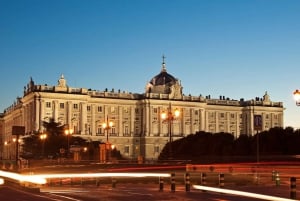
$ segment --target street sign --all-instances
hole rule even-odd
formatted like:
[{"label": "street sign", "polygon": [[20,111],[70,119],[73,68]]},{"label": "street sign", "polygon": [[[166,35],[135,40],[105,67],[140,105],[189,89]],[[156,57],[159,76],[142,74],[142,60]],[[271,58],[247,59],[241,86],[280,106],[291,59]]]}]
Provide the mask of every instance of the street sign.
[{"label": "street sign", "polygon": [[262,115],[254,115],[254,130],[262,130]]}]

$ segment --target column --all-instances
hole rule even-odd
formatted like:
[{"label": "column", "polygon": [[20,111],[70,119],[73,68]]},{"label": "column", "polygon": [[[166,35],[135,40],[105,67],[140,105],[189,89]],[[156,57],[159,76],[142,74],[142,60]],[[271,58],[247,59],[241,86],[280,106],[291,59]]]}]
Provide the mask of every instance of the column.
[{"label": "column", "polygon": [[226,118],[227,118],[225,122],[226,122],[227,129],[226,127],[226,129],[228,133],[231,133],[231,125],[230,121],[231,123],[230,112],[226,112]]},{"label": "column", "polygon": [[240,114],[237,112],[235,113],[236,117],[236,137],[237,139],[240,135],[240,127],[239,129],[240,121]]},{"label": "column", "polygon": [[218,117],[219,112],[215,111],[214,110],[215,116],[215,132],[218,133],[219,131],[219,117],[218,119],[219,115]]},{"label": "column", "polygon": [[201,109],[199,110],[200,114],[200,119],[199,124],[200,122],[200,129],[201,131],[205,131],[205,110],[203,109]]},{"label": "column", "polygon": [[144,132],[145,136],[149,136],[150,135],[150,131],[148,130],[150,130],[149,126],[150,128],[150,108],[149,104],[150,105],[148,101],[146,101],[145,104],[144,122]]},{"label": "column", "polygon": [[130,113],[130,129],[129,127],[130,132],[130,136],[132,136],[134,132],[134,128],[135,116],[135,108],[136,107],[132,106],[130,108],[131,115]]},{"label": "column", "polygon": [[80,126],[79,130],[82,132],[79,134],[87,134],[86,132],[86,128],[85,128],[87,121],[87,106],[85,102],[81,102],[80,105],[81,112],[80,113]]},{"label": "column", "polygon": [[123,106],[118,106],[118,118],[119,116],[118,123],[119,121],[118,130],[118,136],[123,136]]},{"label": "column", "polygon": [[71,124],[72,110],[72,101],[68,101],[67,104],[67,117],[66,122],[69,126],[73,126]]},{"label": "column", "polygon": [[96,126],[95,121],[96,123],[95,114],[95,105],[93,104],[91,104],[91,126],[90,124],[91,128],[92,135],[96,135]]},{"label": "column", "polygon": [[181,116],[182,120],[181,118],[182,126],[182,132],[185,137],[187,135],[191,133],[186,133],[186,129],[185,118],[185,112],[186,108],[182,108],[182,115]]},{"label": "column", "polygon": [[41,109],[40,102],[38,97],[35,97],[35,108],[36,106],[35,111],[35,126],[34,130],[37,131],[42,129],[42,126],[40,122],[41,122],[41,118],[40,113],[41,115]]},{"label": "column", "polygon": [[196,109],[192,108],[190,110],[190,134],[194,133],[195,129],[194,126],[195,128],[194,123],[194,116],[195,110]]},{"label": "column", "polygon": [[58,109],[59,105],[58,107],[58,101],[56,100],[54,101],[53,102],[53,108],[54,106],[53,113],[53,117],[55,122],[58,122]]},{"label": "column", "polygon": [[39,122],[41,131],[43,128],[42,120],[43,121],[45,117],[44,118],[45,106],[45,101],[41,99],[40,100],[40,121]]}]

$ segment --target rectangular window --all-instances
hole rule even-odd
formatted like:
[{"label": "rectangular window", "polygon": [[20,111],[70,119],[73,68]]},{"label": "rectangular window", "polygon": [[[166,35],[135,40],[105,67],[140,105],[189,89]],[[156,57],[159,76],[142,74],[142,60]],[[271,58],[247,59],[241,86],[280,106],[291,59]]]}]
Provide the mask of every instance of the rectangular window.
[{"label": "rectangular window", "polygon": [[129,146],[128,145],[124,147],[124,153],[129,154]]},{"label": "rectangular window", "polygon": [[78,109],[78,104],[73,104],[73,109]]},{"label": "rectangular window", "polygon": [[198,111],[196,109],[195,114],[196,115],[198,115]]},{"label": "rectangular window", "polygon": [[153,111],[155,113],[157,113],[157,108],[154,108]]},{"label": "rectangular window", "polygon": [[135,108],[135,113],[138,114],[139,113],[139,109],[137,108]]},{"label": "rectangular window", "polygon": [[230,114],[231,118],[235,118],[235,114]]},{"label": "rectangular window", "polygon": [[128,126],[125,126],[124,130],[124,134],[127,136],[129,134],[129,130]]},{"label": "rectangular window", "polygon": [[91,106],[87,106],[87,111],[90,111],[91,110]]},{"label": "rectangular window", "polygon": [[102,112],[102,107],[100,106],[98,106],[97,109],[98,112]]},{"label": "rectangular window", "polygon": [[159,146],[154,146],[154,151],[155,153],[159,153],[160,151]]},{"label": "rectangular window", "polygon": [[64,103],[60,103],[60,109],[64,109]]},{"label": "rectangular window", "polygon": [[115,107],[112,106],[111,109],[111,113],[115,113]]},{"label": "rectangular window", "polygon": [[46,102],[46,106],[47,108],[51,108],[51,102]]}]

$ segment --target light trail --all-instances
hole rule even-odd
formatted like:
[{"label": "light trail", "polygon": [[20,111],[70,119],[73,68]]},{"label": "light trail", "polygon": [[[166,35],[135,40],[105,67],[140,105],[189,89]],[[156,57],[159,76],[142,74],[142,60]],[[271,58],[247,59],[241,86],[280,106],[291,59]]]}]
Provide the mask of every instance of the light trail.
[{"label": "light trail", "polygon": [[4,179],[2,178],[0,178],[0,185],[3,185],[4,183]]},{"label": "light trail", "polygon": [[36,184],[45,184],[47,182],[46,179],[37,175],[22,175],[17,173],[9,172],[4,171],[0,170],[0,176],[8,178],[22,182],[28,182]]},{"label": "light trail", "polygon": [[271,196],[260,194],[247,192],[234,190],[226,189],[217,188],[204,186],[197,185],[193,185],[194,188],[200,190],[211,191],[215,192],[228,194],[235,195],[260,199],[274,201],[296,201],[292,199],[283,198],[279,197]]},{"label": "light trail", "polygon": [[43,174],[35,175],[45,179],[49,178],[80,178],[103,177],[170,177],[170,174],[166,173],[74,173],[70,174]]},{"label": "light trail", "polygon": [[[3,171],[0,170],[0,176],[8,178],[22,182],[28,182],[38,184],[46,184],[47,180],[45,179],[56,178],[88,178],[95,177],[93,178],[102,177],[170,177],[170,174],[166,173],[86,173],[58,174],[44,174],[28,175],[24,175],[16,173]],[[1,185],[1,181],[0,179],[0,183]]]}]

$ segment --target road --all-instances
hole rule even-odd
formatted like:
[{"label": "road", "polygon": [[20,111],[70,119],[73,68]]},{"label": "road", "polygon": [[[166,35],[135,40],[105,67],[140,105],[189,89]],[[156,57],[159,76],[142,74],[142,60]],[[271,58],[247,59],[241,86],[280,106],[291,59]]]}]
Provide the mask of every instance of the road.
[{"label": "road", "polygon": [[[129,178],[123,179],[119,178],[115,188],[112,184],[111,178],[101,178],[99,183],[95,178],[85,180],[78,178],[51,179],[48,184],[41,187],[41,193],[37,194],[25,192],[0,185],[0,200],[11,201],[21,200],[22,201],[48,200],[75,201],[133,201],[138,200],[165,201],[170,200],[193,201],[203,200],[214,201],[218,200],[235,201],[252,201],[260,199],[237,196],[223,193],[205,192],[191,188],[190,192],[185,192],[184,177],[185,170],[180,170],[176,169],[176,191],[171,193],[170,184],[170,179],[165,179],[164,191],[159,191],[158,178]],[[268,164],[260,167],[258,171],[251,165],[237,165],[233,164],[219,165],[214,164],[214,172],[211,171],[211,166],[199,166],[191,169],[191,184],[198,184],[201,180],[201,172],[207,172],[207,186],[218,187],[219,172],[225,173],[225,184],[224,189],[229,189],[268,195],[284,198],[290,198],[290,176],[299,177],[300,173],[298,164],[283,166],[276,166]],[[280,185],[277,185],[272,176],[272,170],[280,171]],[[80,167],[75,168],[68,172],[74,172],[79,170],[87,172]],[[127,172],[133,170],[126,168],[122,168],[114,171],[122,171]],[[60,168],[54,167],[55,170],[61,169],[66,173],[66,168]],[[259,176],[259,180],[254,179],[257,172]],[[297,179],[297,186],[300,186],[299,179]],[[143,168],[143,171],[149,171],[149,169]],[[163,172],[172,172],[168,169]],[[156,172],[162,172],[161,168]],[[297,192],[298,198],[300,194],[298,190]],[[51,174],[50,169],[46,171]],[[133,171],[138,171],[135,167]]]},{"label": "road", "polygon": [[[256,201],[261,199],[243,197],[239,196],[223,194],[224,193],[203,192],[192,188],[190,192],[186,192],[184,186],[176,186],[176,191],[171,193],[171,189],[167,185],[161,193],[158,186],[153,184],[119,184],[116,188],[106,185],[101,185],[97,187],[93,186],[89,187],[58,187],[42,188],[41,190],[44,194],[54,196],[58,199],[67,197],[73,200],[96,201],[133,201],[137,200],[150,201],[169,201],[173,200],[188,201],[197,201],[201,200],[214,201],[218,200],[237,201],[243,200],[244,201]],[[288,198],[289,192],[287,188],[283,187],[278,188],[269,186],[263,187],[244,187],[238,187],[239,190],[256,192],[257,193],[261,193]]]}]

